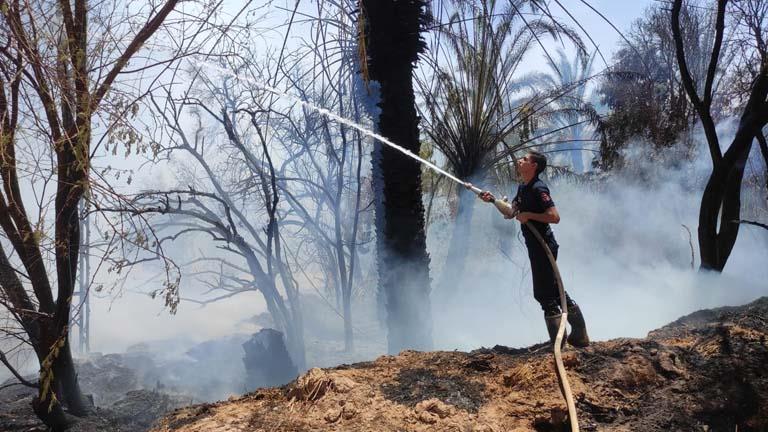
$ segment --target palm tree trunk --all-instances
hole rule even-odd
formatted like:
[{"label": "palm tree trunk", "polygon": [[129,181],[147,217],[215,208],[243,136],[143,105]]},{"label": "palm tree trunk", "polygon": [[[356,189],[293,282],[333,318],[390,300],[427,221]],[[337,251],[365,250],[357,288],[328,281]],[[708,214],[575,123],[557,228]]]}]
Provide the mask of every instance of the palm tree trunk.
[{"label": "palm tree trunk", "polygon": [[[379,291],[383,293],[387,314],[388,352],[395,353],[407,348],[427,350],[432,346],[429,264],[430,260],[427,251],[421,187],[421,165],[388,147],[383,147],[379,158],[374,160],[374,172],[380,171],[383,197],[383,212],[376,212],[377,226],[382,229],[377,238],[378,249]],[[380,112],[378,130],[384,136],[418,155],[420,144],[412,78],[414,65],[423,46],[419,38],[424,2],[419,0],[363,0],[362,5],[368,56],[367,61],[370,78],[380,82]]]},{"label": "palm tree trunk", "polygon": [[[416,162],[406,158],[392,148],[386,147],[382,150],[381,166],[384,182],[384,214],[376,216],[384,218],[383,253],[378,257],[380,283],[384,288],[386,301],[389,353],[395,353],[408,348],[427,350],[431,348],[431,319],[429,265],[430,260],[426,248],[426,237],[424,229],[424,210],[421,193],[421,166]],[[392,80],[382,81],[382,95],[380,123],[381,134],[414,152],[418,152],[419,142],[410,66],[394,71]]]}]

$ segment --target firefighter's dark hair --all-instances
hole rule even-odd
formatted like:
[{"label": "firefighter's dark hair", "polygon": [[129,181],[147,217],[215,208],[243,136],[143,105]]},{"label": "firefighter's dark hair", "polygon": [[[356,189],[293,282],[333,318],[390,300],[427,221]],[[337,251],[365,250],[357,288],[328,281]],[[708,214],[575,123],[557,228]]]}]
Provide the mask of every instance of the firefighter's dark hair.
[{"label": "firefighter's dark hair", "polygon": [[536,151],[531,151],[527,154],[530,156],[531,161],[537,164],[536,175],[538,175],[546,169],[547,165],[547,157],[543,153]]}]

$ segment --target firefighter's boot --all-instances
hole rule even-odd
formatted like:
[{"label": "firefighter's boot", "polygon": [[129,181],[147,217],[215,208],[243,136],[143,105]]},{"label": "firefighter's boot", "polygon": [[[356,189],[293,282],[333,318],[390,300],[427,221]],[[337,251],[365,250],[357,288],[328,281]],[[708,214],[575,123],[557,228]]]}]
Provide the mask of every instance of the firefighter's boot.
[{"label": "firefighter's boot", "polygon": [[[556,339],[560,323],[562,316],[560,313],[555,315],[545,315],[545,320],[550,341],[553,345]],[[567,337],[567,331],[563,333],[563,338],[561,342],[561,349],[564,345]]]},{"label": "firefighter's boot", "polygon": [[590,342],[588,335],[584,318],[579,306],[574,303],[568,308],[568,321],[571,326],[571,332],[567,338],[567,342],[574,347],[581,348],[589,346]]}]

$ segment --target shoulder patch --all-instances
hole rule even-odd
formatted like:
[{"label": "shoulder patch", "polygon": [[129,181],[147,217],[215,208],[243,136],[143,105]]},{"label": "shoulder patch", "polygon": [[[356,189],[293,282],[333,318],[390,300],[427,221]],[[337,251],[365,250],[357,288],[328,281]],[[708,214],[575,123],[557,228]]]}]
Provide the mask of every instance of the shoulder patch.
[{"label": "shoulder patch", "polygon": [[540,194],[542,201],[546,203],[551,201],[551,198],[548,192],[542,191]]}]

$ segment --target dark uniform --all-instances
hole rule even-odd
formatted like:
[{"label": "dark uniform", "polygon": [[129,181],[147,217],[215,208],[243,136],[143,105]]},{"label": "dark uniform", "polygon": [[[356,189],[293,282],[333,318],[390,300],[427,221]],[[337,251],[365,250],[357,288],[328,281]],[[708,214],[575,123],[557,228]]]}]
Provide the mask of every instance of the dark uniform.
[{"label": "dark uniform", "polygon": [[[532,274],[534,298],[538,301],[546,315],[555,315],[560,313],[560,299],[559,292],[554,271],[544,248],[525,223],[520,225],[528,251]],[[547,209],[556,206],[551,197],[548,186],[536,176],[529,184],[523,184],[518,187],[517,193],[513,201],[520,212],[544,213]],[[529,223],[541,234],[556,260],[559,246],[549,224],[531,220]],[[566,292],[566,298],[569,310],[576,305]]]}]

